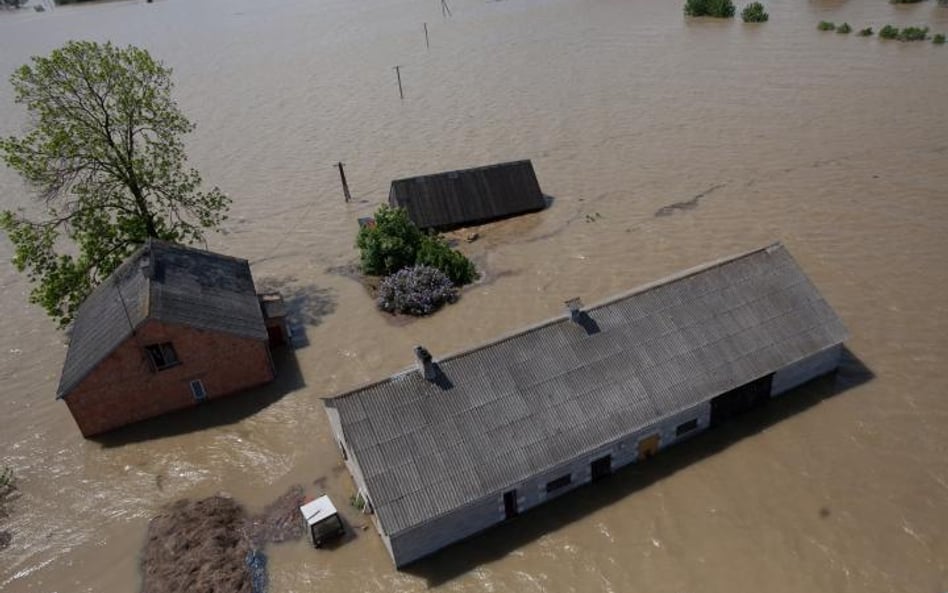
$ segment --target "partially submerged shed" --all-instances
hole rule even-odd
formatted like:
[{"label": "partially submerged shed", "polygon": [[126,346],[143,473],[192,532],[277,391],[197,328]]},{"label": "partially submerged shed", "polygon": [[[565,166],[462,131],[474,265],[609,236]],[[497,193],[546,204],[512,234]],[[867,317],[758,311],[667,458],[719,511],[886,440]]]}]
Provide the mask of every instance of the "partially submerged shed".
[{"label": "partially submerged shed", "polygon": [[361,495],[374,512],[374,521],[397,567],[404,565],[639,459],[836,368],[847,333],[843,324],[782,245],[776,244],[686,272],[585,309],[571,300],[570,313],[487,344],[436,361],[422,348],[416,349],[418,368],[325,401],[330,424]]},{"label": "partially submerged shed", "polygon": [[396,180],[391,183],[389,202],[391,206],[405,208],[410,218],[419,228],[442,230],[472,225],[543,209],[546,203],[530,160],[523,160],[461,170],[445,172]]}]

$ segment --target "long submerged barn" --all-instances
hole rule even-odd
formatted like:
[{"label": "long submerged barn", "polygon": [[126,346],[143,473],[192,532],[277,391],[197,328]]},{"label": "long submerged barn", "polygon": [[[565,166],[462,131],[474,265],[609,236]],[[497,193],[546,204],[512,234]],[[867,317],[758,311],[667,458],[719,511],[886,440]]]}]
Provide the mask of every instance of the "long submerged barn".
[{"label": "long submerged barn", "polygon": [[405,208],[410,219],[420,228],[442,230],[483,223],[489,221],[543,209],[546,204],[531,162],[527,159],[462,170],[445,172],[396,180],[392,182],[389,197],[389,205]]},{"label": "long submerged barn", "polygon": [[572,302],[569,314],[468,351],[434,361],[424,348],[416,349],[419,367],[326,401],[327,414],[344,459],[396,565],[400,567],[627,464],[639,460],[769,398],[836,369],[847,333],[842,322],[782,245],[776,244],[692,270],[585,309]]}]

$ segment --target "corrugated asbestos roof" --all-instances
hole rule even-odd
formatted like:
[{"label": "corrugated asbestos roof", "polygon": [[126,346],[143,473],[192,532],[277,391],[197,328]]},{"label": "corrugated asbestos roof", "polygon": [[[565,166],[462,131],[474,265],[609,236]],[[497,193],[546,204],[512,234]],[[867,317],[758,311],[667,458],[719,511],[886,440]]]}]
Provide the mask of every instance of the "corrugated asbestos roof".
[{"label": "corrugated asbestos roof", "polygon": [[581,326],[566,316],[466,352],[441,359],[442,385],[426,381],[414,369],[325,402],[338,410],[348,447],[364,473],[369,496],[385,532],[391,536],[533,476],[671,415],[845,340],[847,333],[841,321],[782,245],[775,244],[638,290],[586,310],[589,316]]},{"label": "corrugated asbestos roof", "polygon": [[442,229],[475,224],[523,213],[543,209],[545,201],[530,160],[525,160],[403,179],[392,181],[388,203],[392,206],[405,208],[411,220],[421,229]]},{"label": "corrugated asbestos roof", "polygon": [[98,364],[131,335],[131,329],[149,319],[266,340],[267,334],[248,264],[245,260],[155,240],[151,240],[133,254],[83,302],[75,319],[57,396],[64,397],[84,379]]}]

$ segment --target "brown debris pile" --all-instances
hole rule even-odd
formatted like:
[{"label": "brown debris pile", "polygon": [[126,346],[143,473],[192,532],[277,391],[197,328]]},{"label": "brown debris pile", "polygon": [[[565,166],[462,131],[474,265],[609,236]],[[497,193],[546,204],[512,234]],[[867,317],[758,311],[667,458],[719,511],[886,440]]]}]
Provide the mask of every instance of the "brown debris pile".
[{"label": "brown debris pile", "polygon": [[304,500],[304,488],[298,485],[292,487],[275,501],[266,507],[261,513],[249,519],[248,530],[252,542],[255,548],[262,548],[265,543],[277,543],[298,539],[304,535],[304,530],[300,515],[299,508]]},{"label": "brown debris pile", "polygon": [[234,500],[221,496],[214,496],[194,502],[182,500],[175,503],[165,512],[153,518],[149,524],[142,560],[143,574],[142,593],[180,593],[194,591],[205,593],[252,593],[251,575],[245,560],[251,551],[250,542],[245,533],[246,513]]},{"label": "brown debris pile", "polygon": [[150,521],[142,555],[143,593],[261,593],[266,587],[265,558],[261,552],[265,544],[298,539],[304,532],[298,509],[304,498],[303,486],[294,486],[274,502],[267,506],[261,514],[252,517],[233,499],[219,495],[197,501],[180,500]]}]

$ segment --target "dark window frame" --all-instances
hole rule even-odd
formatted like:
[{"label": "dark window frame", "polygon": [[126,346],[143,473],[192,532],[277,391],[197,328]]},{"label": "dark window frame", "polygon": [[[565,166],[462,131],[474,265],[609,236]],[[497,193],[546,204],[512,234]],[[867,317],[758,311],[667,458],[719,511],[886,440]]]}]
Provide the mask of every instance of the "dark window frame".
[{"label": "dark window frame", "polygon": [[[189,387],[191,391],[192,396],[196,401],[201,402],[206,401],[208,395],[206,387],[201,379],[194,379],[189,381]],[[201,393],[199,395],[196,390],[194,385],[199,385]]]},{"label": "dark window frame", "polygon": [[563,489],[572,484],[572,474],[567,474],[546,483],[546,492],[549,494]]},{"label": "dark window frame", "polygon": [[164,342],[145,346],[146,355],[154,370],[157,371],[162,371],[181,364],[181,362],[171,342]]},{"label": "dark window frame", "polygon": [[684,435],[688,434],[698,429],[699,423],[698,419],[692,419],[680,424],[676,428],[676,437],[680,437]]}]

